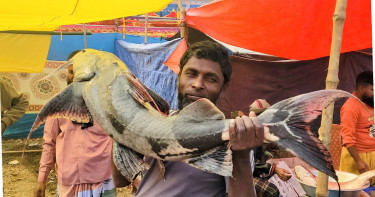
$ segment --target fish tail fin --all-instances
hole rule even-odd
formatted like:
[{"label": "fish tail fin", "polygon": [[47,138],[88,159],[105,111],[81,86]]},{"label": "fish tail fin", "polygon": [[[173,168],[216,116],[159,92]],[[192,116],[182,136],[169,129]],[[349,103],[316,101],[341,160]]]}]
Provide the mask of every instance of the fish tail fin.
[{"label": "fish tail fin", "polygon": [[184,162],[192,166],[205,171],[208,172],[218,174],[222,176],[232,176],[233,165],[232,162],[232,152],[228,146],[228,142],[223,145],[213,149],[198,157],[192,158],[190,158],[186,160],[184,160]]},{"label": "fish tail fin", "polygon": [[268,127],[271,134],[277,137],[272,141],[287,149],[295,155],[299,157],[318,170],[330,176],[336,180],[338,179],[332,164],[331,156],[329,152],[315,134],[310,129],[310,125],[311,121],[317,118],[321,114],[323,109],[333,102],[341,98],[348,97],[353,97],[353,95],[345,91],[339,90],[321,90],[301,95],[280,101],[269,108],[258,117],[264,125]]},{"label": "fish tail fin", "polygon": [[131,182],[135,179],[138,174],[144,170],[149,169],[149,165],[141,158],[143,156],[138,153],[116,142],[114,142],[113,147],[113,160],[118,170],[127,180]]}]

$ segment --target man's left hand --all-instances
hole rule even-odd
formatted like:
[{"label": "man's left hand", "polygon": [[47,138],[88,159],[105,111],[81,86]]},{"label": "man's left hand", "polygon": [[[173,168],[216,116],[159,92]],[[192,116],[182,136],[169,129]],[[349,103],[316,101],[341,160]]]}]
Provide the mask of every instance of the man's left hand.
[{"label": "man's left hand", "polygon": [[248,118],[248,116],[237,117],[235,120],[231,120],[231,122],[229,126],[229,130],[231,149],[234,151],[250,150],[259,146],[263,144],[264,136],[264,129],[262,123],[261,123],[253,112],[251,112]]}]

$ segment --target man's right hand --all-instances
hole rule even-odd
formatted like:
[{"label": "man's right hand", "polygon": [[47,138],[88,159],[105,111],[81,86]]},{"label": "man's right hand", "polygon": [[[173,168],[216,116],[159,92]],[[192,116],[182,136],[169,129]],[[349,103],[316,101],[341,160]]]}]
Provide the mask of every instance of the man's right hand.
[{"label": "man's right hand", "polygon": [[357,167],[359,173],[361,174],[367,171],[369,171],[369,167],[368,166],[360,157],[358,153],[355,145],[351,145],[353,146],[347,147],[347,149],[348,151],[356,163]]},{"label": "man's right hand", "polygon": [[34,197],[45,197],[45,193],[46,183],[42,183],[38,182],[36,189],[34,191]]},{"label": "man's right hand", "polygon": [[359,173],[361,173],[361,174],[365,172],[369,171],[369,168],[367,164],[361,159],[357,162],[356,162]]}]

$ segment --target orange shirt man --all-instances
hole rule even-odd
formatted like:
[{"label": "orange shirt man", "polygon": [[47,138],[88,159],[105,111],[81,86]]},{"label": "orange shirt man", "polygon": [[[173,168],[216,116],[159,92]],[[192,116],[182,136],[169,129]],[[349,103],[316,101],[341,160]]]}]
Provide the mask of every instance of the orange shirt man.
[{"label": "orange shirt man", "polygon": [[[341,118],[343,145],[340,163],[340,170],[358,174],[375,169],[375,139],[369,135],[369,127],[374,124],[374,120],[373,79],[372,72],[367,71],[359,74],[356,81],[356,90],[352,93],[361,100],[364,104],[353,98],[349,98],[342,107],[340,112]],[[374,183],[373,179],[372,183]]]}]

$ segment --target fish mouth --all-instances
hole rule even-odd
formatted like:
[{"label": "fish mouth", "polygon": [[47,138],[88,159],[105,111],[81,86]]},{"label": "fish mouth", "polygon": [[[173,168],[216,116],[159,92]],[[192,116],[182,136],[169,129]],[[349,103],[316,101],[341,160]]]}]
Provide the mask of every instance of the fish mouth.
[{"label": "fish mouth", "polygon": [[97,73],[94,72],[90,73],[84,76],[79,76],[79,75],[74,77],[74,81],[78,82],[82,82],[89,81],[93,78],[94,78],[96,74]]}]

